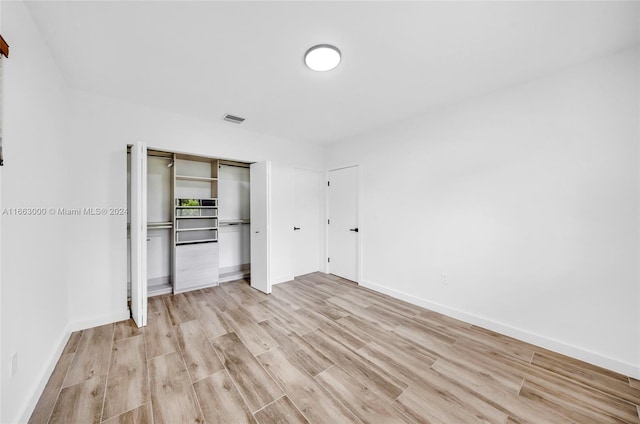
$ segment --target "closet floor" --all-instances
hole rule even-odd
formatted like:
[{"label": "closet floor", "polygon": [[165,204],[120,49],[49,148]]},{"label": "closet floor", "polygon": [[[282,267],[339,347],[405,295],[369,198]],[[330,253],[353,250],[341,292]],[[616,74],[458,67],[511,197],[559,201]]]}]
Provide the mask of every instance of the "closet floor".
[{"label": "closet floor", "polygon": [[515,423],[639,423],[640,381],[608,371],[362,288],[329,274],[315,273],[275,286],[271,296],[255,291],[243,280],[189,293],[149,298],[148,326],[140,330],[129,320],[73,333],[31,417],[30,423],[298,423]]}]

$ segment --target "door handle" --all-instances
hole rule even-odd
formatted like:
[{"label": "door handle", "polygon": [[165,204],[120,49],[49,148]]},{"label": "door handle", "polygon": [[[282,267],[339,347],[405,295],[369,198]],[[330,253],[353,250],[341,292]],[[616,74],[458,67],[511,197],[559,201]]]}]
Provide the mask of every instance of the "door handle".
[{"label": "door handle", "polygon": [[293,229],[294,231],[299,230],[301,229],[299,227],[295,227],[294,225]]},{"label": "door handle", "polygon": [[356,226],[356,228],[353,228],[348,231],[356,232],[359,232],[359,230]]}]

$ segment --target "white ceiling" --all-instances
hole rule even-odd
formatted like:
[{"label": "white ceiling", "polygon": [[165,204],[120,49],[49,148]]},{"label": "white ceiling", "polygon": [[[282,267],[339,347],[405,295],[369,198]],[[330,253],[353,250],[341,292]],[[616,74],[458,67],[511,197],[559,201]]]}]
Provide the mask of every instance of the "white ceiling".
[{"label": "white ceiling", "polygon": [[[213,2],[209,1],[131,2],[46,1],[27,4],[69,84],[73,87],[216,121],[226,112],[247,118],[242,128],[301,141],[327,144],[436,107],[542,76],[568,66],[638,44],[640,31],[639,2],[360,2]],[[327,73],[312,72],[303,65],[303,54],[311,45],[331,42],[344,53],[341,66]]]}]

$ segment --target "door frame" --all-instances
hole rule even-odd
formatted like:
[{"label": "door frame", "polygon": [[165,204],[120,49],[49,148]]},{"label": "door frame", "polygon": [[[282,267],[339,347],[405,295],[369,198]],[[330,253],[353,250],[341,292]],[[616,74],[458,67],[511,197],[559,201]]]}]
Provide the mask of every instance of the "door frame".
[{"label": "door frame", "polygon": [[[358,234],[357,246],[358,250],[357,255],[357,281],[355,281],[358,285],[362,285],[363,265],[363,247],[362,236],[364,228],[362,219],[363,215],[362,209],[363,187],[362,181],[363,179],[363,165],[357,163],[348,163],[328,168],[325,173],[325,181],[329,182],[329,176],[331,171],[335,171],[346,168],[357,167],[357,174],[358,178],[357,185],[357,199],[356,199],[358,211],[357,212],[359,233]],[[329,196],[329,186],[325,185],[325,227],[324,236],[325,240],[324,259],[330,258],[329,224],[328,223],[330,207]],[[324,261],[323,269],[325,273],[330,273],[330,262]]]},{"label": "door frame", "polygon": [[[126,147],[132,150],[140,146],[144,146],[145,155],[148,150],[154,150],[179,154],[193,155],[208,158],[240,162],[251,163],[249,164],[265,161],[270,162],[270,159],[259,159],[253,160],[223,157],[210,154],[203,154],[195,152],[188,152],[165,147],[161,147],[151,146],[144,142],[139,141],[132,144],[126,144]],[[134,271],[133,254],[134,245],[132,237],[131,242],[131,272],[132,276],[131,281],[132,303],[133,303],[134,279],[133,275]],[[137,289],[143,291],[144,297],[148,301],[147,286],[139,279]],[[144,258],[144,267],[138,269],[144,269],[146,275],[146,235],[143,244],[140,248],[142,249]],[[147,326],[147,317],[148,313],[147,306],[147,302],[144,302],[143,326]],[[132,180],[131,185],[131,191],[132,213],[134,208],[133,205],[134,189]],[[269,228],[267,230],[270,234],[272,227],[270,217],[268,215],[267,220]],[[146,219],[141,221],[141,225],[144,229],[145,236],[146,234]],[[269,266],[270,268],[270,251],[271,247],[269,239],[268,251]],[[267,277],[270,287],[271,285],[271,276],[269,271]],[[271,201],[272,191],[269,189],[269,204]],[[146,218],[146,198],[143,207]],[[133,226],[133,212],[131,218],[131,229]],[[131,314],[134,314],[132,305],[129,309]],[[146,191],[146,177],[143,180],[145,186],[144,190]],[[133,155],[132,158],[132,165],[131,172],[133,176]],[[146,175],[146,159],[144,171]],[[128,284],[126,278],[124,284]]]}]

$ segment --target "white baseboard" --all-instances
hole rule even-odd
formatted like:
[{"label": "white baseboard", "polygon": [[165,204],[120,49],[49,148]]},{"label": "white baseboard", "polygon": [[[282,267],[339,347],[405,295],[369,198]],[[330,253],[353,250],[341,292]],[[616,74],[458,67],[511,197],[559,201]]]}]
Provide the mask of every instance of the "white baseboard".
[{"label": "white baseboard", "polygon": [[630,363],[613,358],[551,338],[525,330],[497,321],[463,311],[373,283],[361,280],[360,285],[370,289],[443,314],[514,338],[559,353],[635,378],[640,380],[640,365]]},{"label": "white baseboard", "polygon": [[126,310],[105,315],[78,322],[68,323],[63,332],[58,345],[50,357],[46,367],[41,374],[39,381],[23,410],[22,418],[18,422],[23,423],[27,423],[60,357],[72,332],[129,319],[130,315],[128,309]]},{"label": "white baseboard", "polygon": [[251,272],[249,264],[241,264],[243,265],[238,265],[220,268],[219,269],[219,283],[223,283],[245,279],[250,278]]},{"label": "white baseboard", "polygon": [[99,326],[130,319],[130,313],[128,309],[124,309],[124,310],[103,315],[80,321],[76,321],[71,323],[71,331],[77,331]]},{"label": "white baseboard", "polygon": [[39,399],[42,394],[47,383],[52,374],[55,367],[67,343],[72,332],[70,324],[67,324],[61,335],[57,348],[51,354],[48,361],[39,378],[39,382],[33,390],[31,395],[28,399],[27,403],[22,410],[23,412],[21,419],[17,422],[22,423],[27,423],[31,416]]},{"label": "white baseboard", "polygon": [[247,279],[248,278],[250,278],[250,274],[246,273],[238,273],[236,274],[228,274],[225,276],[220,276],[219,280],[219,284],[227,283],[229,282]]},{"label": "white baseboard", "polygon": [[291,275],[285,275],[273,278],[272,279],[271,284],[274,285],[286,282],[292,281],[295,278]]}]

